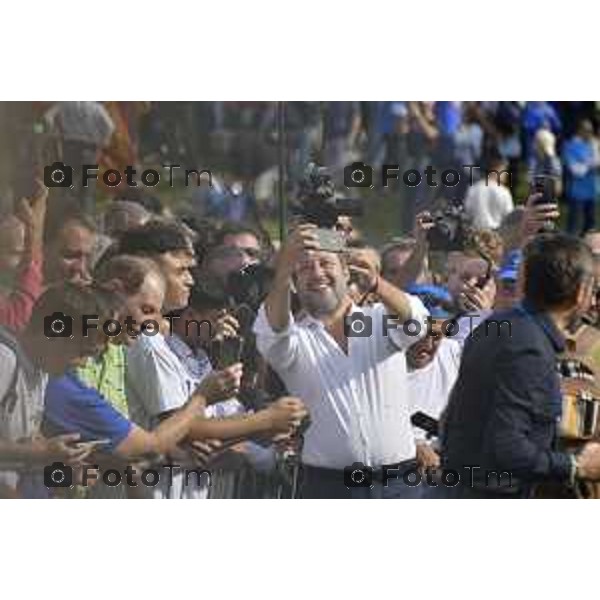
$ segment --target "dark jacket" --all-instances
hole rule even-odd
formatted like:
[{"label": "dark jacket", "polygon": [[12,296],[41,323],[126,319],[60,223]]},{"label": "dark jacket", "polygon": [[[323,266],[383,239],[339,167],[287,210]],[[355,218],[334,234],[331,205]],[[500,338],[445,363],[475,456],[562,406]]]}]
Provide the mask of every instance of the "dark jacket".
[{"label": "dark jacket", "polygon": [[[458,378],[451,395],[445,417],[442,437],[443,451],[446,466],[459,471],[466,496],[491,496],[501,493],[517,496],[528,496],[533,482],[547,480],[567,480],[572,466],[568,455],[555,450],[558,423],[563,409],[556,355],[564,350],[564,339],[550,318],[526,305],[522,306],[495,314],[477,328],[466,342]],[[511,475],[487,475],[485,471],[507,472]],[[465,471],[466,464],[478,467]]]}]

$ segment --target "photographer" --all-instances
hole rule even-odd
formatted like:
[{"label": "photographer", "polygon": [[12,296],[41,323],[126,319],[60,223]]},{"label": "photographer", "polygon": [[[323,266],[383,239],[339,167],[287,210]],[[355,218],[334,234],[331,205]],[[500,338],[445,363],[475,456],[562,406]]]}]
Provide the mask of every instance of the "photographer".
[{"label": "photographer", "polygon": [[232,223],[226,223],[219,230],[212,244],[202,262],[202,274],[219,282],[222,286],[226,285],[229,277],[234,273],[259,262],[264,253],[259,235],[251,228]]},{"label": "photographer", "polygon": [[[321,251],[315,225],[305,224],[298,227],[284,244],[277,258],[275,276],[271,289],[254,326],[259,350],[283,380],[289,392],[303,399],[311,413],[312,423],[305,436],[303,458],[305,478],[303,496],[309,498],[417,497],[420,490],[403,485],[401,474],[415,465],[415,445],[409,418],[408,400],[404,388],[406,368],[404,351],[426,332],[423,326],[415,336],[404,335],[401,328],[390,328],[387,338],[381,331],[385,313],[396,315],[399,323],[412,319],[422,323],[428,314],[421,302],[399,290],[377,274],[375,266],[363,258],[348,266],[340,254]],[[349,269],[369,279],[369,290],[377,294],[383,304],[361,309],[353,304],[348,294]],[[376,469],[374,477],[375,487],[345,487],[344,469],[358,462]],[[389,486],[383,487],[377,474],[381,465],[395,465],[400,478],[391,480]],[[298,292],[299,302],[306,316],[297,323],[291,313],[291,296],[292,280]],[[357,320],[372,322],[372,335],[355,337],[351,324]]]}]

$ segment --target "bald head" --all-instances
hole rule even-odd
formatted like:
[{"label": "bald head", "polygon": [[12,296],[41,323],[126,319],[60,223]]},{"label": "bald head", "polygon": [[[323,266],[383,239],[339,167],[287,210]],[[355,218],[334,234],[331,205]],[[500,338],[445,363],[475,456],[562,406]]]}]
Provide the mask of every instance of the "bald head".
[{"label": "bald head", "polygon": [[90,266],[96,235],[93,225],[85,220],[77,218],[70,218],[62,224],[49,241],[46,248],[46,259],[45,268],[47,281],[53,283],[63,283],[68,282],[76,284],[84,284],[91,281]]}]

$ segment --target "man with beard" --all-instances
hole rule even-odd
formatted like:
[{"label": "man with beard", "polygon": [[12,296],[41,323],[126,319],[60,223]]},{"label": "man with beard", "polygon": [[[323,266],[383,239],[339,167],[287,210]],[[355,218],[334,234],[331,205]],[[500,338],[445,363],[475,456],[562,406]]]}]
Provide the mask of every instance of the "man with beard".
[{"label": "man with beard", "polygon": [[[289,392],[301,398],[310,411],[312,423],[305,435],[303,453],[304,477],[303,498],[415,498],[421,495],[420,486],[409,486],[404,475],[416,468],[416,452],[405,385],[406,369],[405,350],[426,333],[425,320],[428,314],[420,300],[401,291],[378,275],[376,266],[365,256],[353,256],[348,265],[340,254],[321,251],[314,225],[302,225],[292,233],[277,257],[275,277],[271,289],[254,325],[258,349],[283,380]],[[367,289],[381,301],[370,307],[356,307],[347,292],[350,270],[368,282]],[[304,317],[297,322],[291,314],[291,288],[294,283]],[[395,315],[396,328],[387,320]]]}]

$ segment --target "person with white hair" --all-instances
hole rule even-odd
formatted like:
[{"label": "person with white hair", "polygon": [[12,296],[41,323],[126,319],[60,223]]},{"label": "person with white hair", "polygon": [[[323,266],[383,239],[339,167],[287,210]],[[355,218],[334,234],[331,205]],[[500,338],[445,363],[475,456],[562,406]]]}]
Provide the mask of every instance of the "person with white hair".
[{"label": "person with white hair", "polygon": [[562,165],[556,150],[556,137],[548,128],[541,128],[535,133],[533,145],[534,145],[530,168],[530,182],[534,181],[536,177],[543,175],[555,178],[555,195],[557,199],[562,193]]}]

